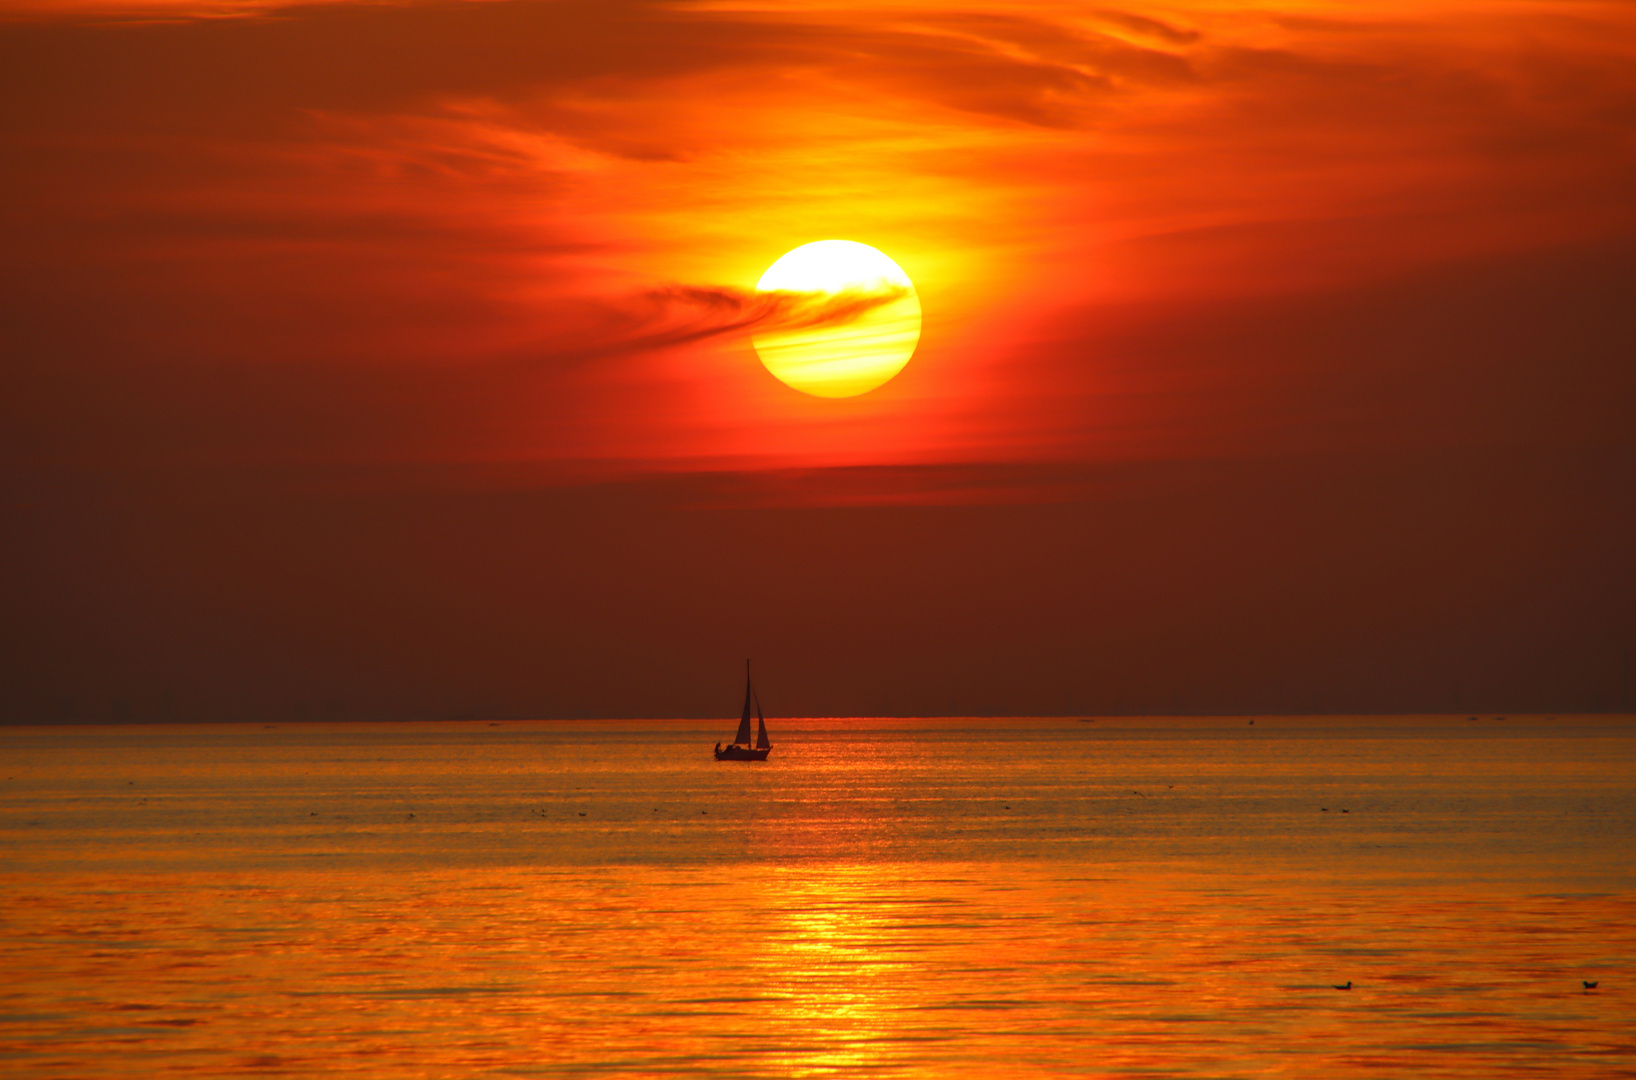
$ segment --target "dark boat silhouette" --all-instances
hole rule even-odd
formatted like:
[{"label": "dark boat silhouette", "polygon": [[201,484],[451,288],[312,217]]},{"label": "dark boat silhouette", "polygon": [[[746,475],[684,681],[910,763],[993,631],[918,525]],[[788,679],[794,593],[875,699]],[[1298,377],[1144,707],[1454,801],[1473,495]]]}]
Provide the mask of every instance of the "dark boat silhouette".
[{"label": "dark boat silhouette", "polygon": [[[754,692],[747,660],[746,665],[746,692],[741,721],[732,743],[725,747],[718,743],[714,752],[717,761],[766,761],[771,747],[758,696]],[[758,730],[754,744],[751,744],[751,726],[752,704],[758,723]]]}]

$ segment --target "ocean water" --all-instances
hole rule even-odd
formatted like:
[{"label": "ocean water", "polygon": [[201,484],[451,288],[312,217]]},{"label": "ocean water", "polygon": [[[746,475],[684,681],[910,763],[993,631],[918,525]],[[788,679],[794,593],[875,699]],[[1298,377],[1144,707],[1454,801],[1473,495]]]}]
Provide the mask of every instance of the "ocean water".
[{"label": "ocean water", "polygon": [[729,721],[202,725],[0,729],[0,1074],[22,1077],[360,1076],[365,1077],[1611,1077],[1636,1074],[1636,724],[1630,717],[777,720],[768,764],[715,763],[709,747],[732,733]]}]

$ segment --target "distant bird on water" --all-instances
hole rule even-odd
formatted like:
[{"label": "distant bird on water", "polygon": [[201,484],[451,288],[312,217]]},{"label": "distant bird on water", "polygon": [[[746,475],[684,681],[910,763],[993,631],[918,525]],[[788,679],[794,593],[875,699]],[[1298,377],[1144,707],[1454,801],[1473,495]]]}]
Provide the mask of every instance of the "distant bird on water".
[{"label": "distant bird on water", "polygon": [[1332,984],[1334,989],[1339,990],[1350,990],[1352,987],[1352,983],[1350,979],[1344,984]]},{"label": "distant bird on water", "polygon": [[1598,987],[1598,981],[1586,980],[1582,980],[1583,987],[1587,990],[1594,989]]}]

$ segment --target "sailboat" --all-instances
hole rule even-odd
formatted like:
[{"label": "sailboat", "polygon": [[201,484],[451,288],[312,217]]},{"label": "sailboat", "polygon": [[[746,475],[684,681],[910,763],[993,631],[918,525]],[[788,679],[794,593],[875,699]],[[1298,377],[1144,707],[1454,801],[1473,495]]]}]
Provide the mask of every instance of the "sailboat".
[{"label": "sailboat", "polygon": [[[732,743],[725,747],[718,743],[714,750],[716,761],[765,761],[771,748],[765,721],[758,698],[754,691],[747,660],[746,665],[746,692],[741,721]],[[751,744],[751,726],[752,704],[758,723],[758,729],[754,745]]]}]

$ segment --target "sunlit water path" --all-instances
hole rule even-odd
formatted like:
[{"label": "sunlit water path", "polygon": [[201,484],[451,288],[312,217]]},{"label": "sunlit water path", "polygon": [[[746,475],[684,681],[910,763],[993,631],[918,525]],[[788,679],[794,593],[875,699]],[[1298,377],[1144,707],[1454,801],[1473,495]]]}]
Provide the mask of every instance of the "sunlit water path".
[{"label": "sunlit water path", "polygon": [[21,1076],[948,1076],[1635,1077],[1636,727],[1627,719],[1454,718],[777,721],[769,764],[715,763],[708,751],[732,724],[680,722],[0,728],[0,1072]]}]

